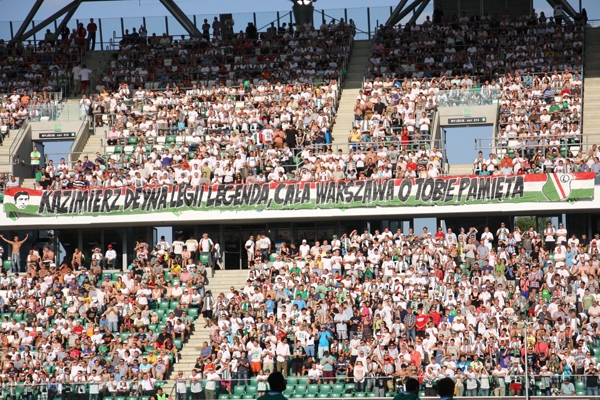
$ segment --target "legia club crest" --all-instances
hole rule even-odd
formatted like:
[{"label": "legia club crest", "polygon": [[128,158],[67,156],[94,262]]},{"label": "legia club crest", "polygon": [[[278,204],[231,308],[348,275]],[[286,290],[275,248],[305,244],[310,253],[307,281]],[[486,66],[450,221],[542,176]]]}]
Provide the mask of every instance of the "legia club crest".
[{"label": "legia club crest", "polygon": [[550,201],[563,201],[569,198],[571,191],[571,184],[574,178],[573,174],[567,173],[552,173],[547,175],[547,180],[542,189],[543,195]]}]

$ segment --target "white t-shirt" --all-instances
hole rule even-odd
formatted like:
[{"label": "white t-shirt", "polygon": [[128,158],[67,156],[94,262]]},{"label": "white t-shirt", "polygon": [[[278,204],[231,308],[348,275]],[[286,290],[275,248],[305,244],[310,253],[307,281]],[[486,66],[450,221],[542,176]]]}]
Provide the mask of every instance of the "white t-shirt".
[{"label": "white t-shirt", "polygon": [[91,70],[87,68],[84,68],[79,71],[79,75],[82,81],[89,81],[90,79],[90,75],[92,72]]}]

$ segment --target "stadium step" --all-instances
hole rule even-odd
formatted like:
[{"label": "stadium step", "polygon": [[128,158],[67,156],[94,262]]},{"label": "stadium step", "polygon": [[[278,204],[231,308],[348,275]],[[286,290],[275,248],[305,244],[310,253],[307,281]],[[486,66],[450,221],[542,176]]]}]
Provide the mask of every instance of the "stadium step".
[{"label": "stadium step", "polygon": [[87,155],[92,162],[96,157],[96,153],[104,154],[104,147],[106,143],[105,135],[98,130],[96,134],[90,134],[90,135],[81,153],[78,157],[78,159],[83,159],[83,157]]},{"label": "stadium step", "polygon": [[582,132],[588,139],[583,141],[589,147],[585,150],[589,150],[593,144],[600,144],[600,115],[597,111],[600,106],[600,65],[598,61],[598,56],[600,53],[600,29],[594,28],[586,28],[585,36],[584,83],[583,122],[583,128]]},{"label": "stadium step", "polygon": [[351,59],[347,69],[346,81],[345,81],[336,116],[336,123],[332,131],[333,143],[338,149],[342,149],[346,153],[348,150],[348,146],[344,145],[348,143],[348,136],[354,120],[354,105],[362,85],[371,50],[372,41],[355,41]]},{"label": "stadium step", "polygon": [[[174,366],[173,371],[170,376],[171,379],[175,377],[180,370],[184,373],[184,377],[188,377],[194,367],[199,356],[202,345],[206,340],[210,345],[210,328],[204,328],[204,319],[200,315],[195,323],[193,332],[187,343],[184,344],[182,349],[179,353],[179,360]],[[247,271],[243,270],[217,270],[209,281],[206,290],[210,290],[215,300],[220,293],[228,294],[232,286],[240,290],[246,285]],[[168,381],[163,388],[165,393],[171,393],[173,386],[173,381]]]},{"label": "stadium step", "polygon": [[449,165],[449,170],[448,174],[452,176],[463,175],[469,175],[473,174],[473,165],[471,164],[453,164]]},{"label": "stadium step", "polygon": [[12,155],[10,153],[10,148],[13,143],[16,136],[17,136],[18,130],[10,130],[9,136],[4,138],[4,140],[0,149],[0,173],[9,173],[11,170],[11,159]]}]

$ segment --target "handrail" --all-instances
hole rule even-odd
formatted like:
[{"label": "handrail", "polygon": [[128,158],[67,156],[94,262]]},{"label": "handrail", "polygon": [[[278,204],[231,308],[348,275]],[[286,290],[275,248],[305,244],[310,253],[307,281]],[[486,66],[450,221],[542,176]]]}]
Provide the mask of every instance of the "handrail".
[{"label": "handrail", "polygon": [[28,116],[17,133],[13,142],[10,147],[9,152],[9,158],[8,162],[11,166],[20,162],[16,151],[20,145],[26,132],[29,127],[30,122],[30,118]]}]

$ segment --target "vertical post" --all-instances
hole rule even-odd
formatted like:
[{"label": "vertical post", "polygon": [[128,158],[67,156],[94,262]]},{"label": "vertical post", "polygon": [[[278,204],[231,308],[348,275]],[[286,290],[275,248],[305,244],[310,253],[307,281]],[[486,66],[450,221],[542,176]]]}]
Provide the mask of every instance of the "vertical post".
[{"label": "vertical post", "polygon": [[277,26],[279,30],[280,27],[280,13],[281,12],[277,11]]},{"label": "vertical post", "polygon": [[101,19],[98,19],[98,24],[100,39],[101,49],[104,49],[103,43],[103,39],[102,26]]},{"label": "vertical post", "polygon": [[[36,33],[33,34],[34,44],[37,48],[37,43],[36,34]],[[32,28],[35,28],[35,23],[32,19]]]},{"label": "vertical post", "polygon": [[143,27],[147,30],[146,22],[146,18],[144,16],[143,18]]},{"label": "vertical post", "polygon": [[58,29],[58,25],[56,20],[54,20],[54,31],[56,32]]},{"label": "vertical post", "polygon": [[122,259],[121,270],[125,271],[128,266],[127,260],[128,250],[129,252],[128,245],[129,247],[128,240],[128,234],[127,229],[123,228],[122,229],[123,244],[122,249]]},{"label": "vertical post", "polygon": [[122,33],[121,37],[123,38],[125,35],[124,36],[125,31],[123,18],[119,19],[121,20],[121,27]]},{"label": "vertical post", "polygon": [[258,29],[257,24],[256,12],[253,12],[253,22],[254,26]]},{"label": "vertical post", "polygon": [[524,332],[524,347],[525,369],[525,392],[526,390],[525,396],[526,400],[529,400],[529,378],[528,371],[527,342],[527,324],[525,321],[523,326]]},{"label": "vertical post", "polygon": [[11,40],[14,39],[13,24],[12,20],[11,22],[10,20],[10,28],[11,36]]},{"label": "vertical post", "polygon": [[371,40],[371,28],[370,13],[370,9],[371,8],[367,7],[367,20],[368,26],[367,24],[368,30],[368,39]]},{"label": "vertical post", "polygon": [[[321,22],[323,23],[325,20],[325,11],[323,10],[321,10],[321,15],[322,19]],[[320,25],[319,26],[320,28]]]},{"label": "vertical post", "polygon": [[291,11],[289,14],[290,21],[289,25],[291,26],[289,27],[293,29],[294,26],[293,21],[293,14]]},{"label": "vertical post", "polygon": [[346,23],[348,24],[348,19],[347,8],[345,8],[344,11],[344,18]]},{"label": "vertical post", "polygon": [[198,27],[197,26],[197,24],[196,15],[193,15],[193,22],[194,26]]},{"label": "vertical post", "polygon": [[168,16],[165,16],[165,23],[166,33],[168,37],[169,35],[169,31],[168,20]]}]

